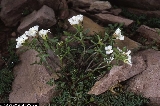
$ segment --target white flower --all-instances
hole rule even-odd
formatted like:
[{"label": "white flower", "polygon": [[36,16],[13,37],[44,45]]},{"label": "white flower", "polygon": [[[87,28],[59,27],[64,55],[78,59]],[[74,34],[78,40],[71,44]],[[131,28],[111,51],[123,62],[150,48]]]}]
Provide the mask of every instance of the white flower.
[{"label": "white flower", "polygon": [[23,34],[23,35],[19,37],[16,39],[17,43],[16,48],[18,48],[24,45],[22,44],[29,38],[25,35],[27,34]]},{"label": "white flower", "polygon": [[128,58],[124,60],[124,62],[132,66],[131,56],[129,55],[128,54]]},{"label": "white flower", "polygon": [[128,58],[124,60],[124,62],[132,66],[131,55],[130,56],[131,50],[128,50],[125,54],[127,57]]},{"label": "white flower", "polygon": [[106,53],[107,54],[111,54],[113,52],[112,47],[113,46],[108,45],[110,46],[105,47]]},{"label": "white flower", "polygon": [[121,30],[118,28],[113,35],[117,38],[115,39],[124,40],[124,36],[121,34]]},{"label": "white flower", "polygon": [[44,39],[46,39],[48,32],[52,33],[50,31],[50,29],[46,30],[43,30],[43,29],[39,31],[39,35]]},{"label": "white flower", "polygon": [[68,19],[68,20],[71,25],[75,25],[78,24],[83,21],[83,15],[79,14],[81,15],[73,16],[72,18]]},{"label": "white flower", "polygon": [[29,29],[29,31],[26,31],[25,34],[29,36],[33,37],[37,36],[37,34],[39,26],[37,25]]}]

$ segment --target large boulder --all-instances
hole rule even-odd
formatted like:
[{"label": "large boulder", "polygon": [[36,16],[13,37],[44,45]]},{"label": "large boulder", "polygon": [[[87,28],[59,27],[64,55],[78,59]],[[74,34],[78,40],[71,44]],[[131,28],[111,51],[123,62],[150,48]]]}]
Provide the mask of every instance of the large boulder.
[{"label": "large boulder", "polygon": [[158,0],[108,0],[111,1],[117,4],[118,5],[129,7],[137,8],[147,10],[145,9],[150,10],[155,10],[160,9],[160,1]]},{"label": "large boulder", "polygon": [[125,25],[123,26],[128,26],[132,24],[134,21],[129,19],[124,18],[117,16],[109,14],[105,14],[99,13],[100,14],[95,14],[95,17],[100,20],[102,20],[100,21],[104,23],[105,24],[113,23],[111,24],[118,23],[122,23]]},{"label": "large boulder", "polygon": [[42,27],[43,28],[48,28],[56,24],[57,20],[56,22],[55,16],[55,12],[49,7],[45,5],[39,10],[38,11],[34,11],[29,15],[24,18],[18,28],[18,32],[21,34],[23,33],[31,27],[36,26],[34,25],[38,25]]},{"label": "large boulder", "polygon": [[[37,1],[35,0],[34,1],[30,0],[2,0],[1,3],[1,8],[2,8],[0,13],[0,17],[2,21],[3,21],[6,26],[16,26],[20,20],[23,16],[22,15],[24,11],[34,11],[32,10],[37,9],[37,6],[34,5],[37,5]],[[26,10],[26,8],[28,9],[30,10]]]},{"label": "large boulder", "polygon": [[128,89],[138,94],[140,94],[144,96],[145,97],[150,99],[150,105],[148,106],[160,106],[160,59],[159,61],[160,55],[160,51],[157,51],[149,49],[149,50],[142,51],[138,53],[139,55],[143,56],[144,59],[146,63],[147,67],[143,72],[132,79],[131,79],[127,85],[129,85],[129,88]]},{"label": "large boulder", "polygon": [[44,104],[49,103],[50,100],[55,93],[55,85],[51,86],[45,83],[47,82],[52,78],[53,78],[47,71],[45,67],[42,65],[37,65],[39,64],[30,65],[36,61],[39,61],[39,58],[35,56],[38,54],[38,53],[33,50],[28,50],[20,55],[20,57],[21,63],[15,66],[14,70],[14,74],[15,78],[13,83],[12,86],[12,91],[9,96],[9,99],[10,103],[40,103],[41,106],[44,106]]}]

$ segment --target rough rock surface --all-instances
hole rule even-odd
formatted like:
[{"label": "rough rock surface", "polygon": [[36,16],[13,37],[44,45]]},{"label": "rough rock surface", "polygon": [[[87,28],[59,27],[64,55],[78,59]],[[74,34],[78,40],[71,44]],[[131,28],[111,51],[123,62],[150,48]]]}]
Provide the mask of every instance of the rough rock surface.
[{"label": "rough rock surface", "polygon": [[109,0],[119,5],[129,7],[137,8],[145,10],[147,9],[148,10],[158,10],[159,9],[160,11],[160,1],[158,0]]},{"label": "rough rock surface", "polygon": [[112,7],[110,3],[107,1],[96,1],[91,4],[89,9],[92,10],[96,9],[97,10],[102,10],[100,11],[110,9]]},{"label": "rough rock surface", "polygon": [[36,12],[37,11],[34,11],[29,15],[24,18],[21,23],[19,27],[18,28],[18,32],[22,34],[31,27],[34,27],[32,26],[38,25],[42,27],[43,28],[48,28],[56,24],[55,14],[53,10],[49,7],[45,5],[44,5],[41,9]]},{"label": "rough rock surface", "polygon": [[30,0],[2,0],[1,3],[2,11],[1,9],[0,16],[1,20],[3,21],[6,26],[11,26],[9,27],[14,26],[16,26],[22,17],[22,14],[24,10],[28,7],[30,10],[30,11],[34,11],[32,10],[36,9],[35,3],[36,5],[37,3],[37,1],[35,0],[34,1]]},{"label": "rough rock surface", "polygon": [[141,25],[137,30],[138,33],[143,36],[147,38],[149,38],[154,40],[159,43],[160,43],[160,34],[158,34],[158,30],[154,29],[144,25]]},{"label": "rough rock surface", "polygon": [[150,50],[146,50],[138,53],[140,54],[138,55],[142,55],[145,59],[147,66],[146,70],[144,71],[140,74],[135,77],[128,83],[129,87],[128,89],[129,89],[138,94],[142,94],[145,97],[150,99],[150,103],[152,103],[148,106],[160,106],[160,51],[157,51],[149,49]]},{"label": "rough rock surface", "polygon": [[89,94],[93,94],[98,95],[106,91],[107,90],[109,90],[109,88],[117,84],[122,81],[124,81],[140,73],[146,69],[146,65],[142,57],[140,56],[134,56],[132,60],[133,64],[132,66],[125,64],[122,66],[115,66],[110,70],[109,74],[107,74],[102,78],[94,84],[94,85],[88,93]]},{"label": "rough rock surface", "polygon": [[133,22],[133,20],[128,19],[116,16],[109,14],[100,14],[102,13],[98,14],[95,15],[97,19],[98,19],[107,24],[112,23],[124,23],[124,26],[128,26],[132,24]]},{"label": "rough rock surface", "polygon": [[55,89],[55,85],[53,86],[51,86],[45,83],[48,81],[52,78],[47,72],[45,67],[41,65],[36,65],[38,64],[30,65],[35,62],[39,60],[36,56],[37,54],[38,53],[33,50],[29,50],[20,55],[20,58],[21,62],[19,65],[15,66],[14,71],[15,79],[12,85],[12,91],[9,96],[9,99],[10,103],[40,103],[40,105],[42,105],[49,102],[51,98],[54,94]]}]

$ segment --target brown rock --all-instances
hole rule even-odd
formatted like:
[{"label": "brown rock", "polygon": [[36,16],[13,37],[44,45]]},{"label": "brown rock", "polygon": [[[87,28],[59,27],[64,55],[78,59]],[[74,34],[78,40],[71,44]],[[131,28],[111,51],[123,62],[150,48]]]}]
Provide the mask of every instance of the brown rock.
[{"label": "brown rock", "polygon": [[93,94],[98,95],[104,92],[110,88],[111,87],[117,84],[122,81],[124,81],[140,73],[146,69],[146,65],[142,57],[140,56],[133,56],[132,62],[133,62],[132,66],[125,64],[122,66],[115,66],[110,70],[109,74],[107,74],[102,78],[94,84],[94,85],[88,93],[89,94]]},{"label": "brown rock", "polygon": [[59,10],[59,5],[60,7],[61,1],[59,0],[37,0],[40,6],[43,7],[41,6],[46,5],[56,11]]},{"label": "brown rock", "polygon": [[107,1],[96,1],[91,4],[89,9],[92,10],[96,9],[97,10],[102,10],[100,11],[110,9],[112,7],[110,3]]},{"label": "brown rock", "polygon": [[117,15],[118,16],[122,11],[122,9],[113,9],[109,12],[112,12],[113,15]]},{"label": "brown rock", "polygon": [[35,26],[33,25],[38,25],[42,27],[43,28],[48,28],[56,24],[55,14],[53,10],[49,7],[48,8],[45,4],[41,9],[36,12],[37,11],[34,11],[29,15],[24,18],[21,23],[19,27],[18,28],[18,32],[22,34],[31,27]]},{"label": "brown rock", "polygon": [[135,51],[139,50],[142,46],[140,43],[136,42],[131,39],[127,38],[129,37],[124,36],[124,40],[118,40],[114,41],[116,42],[114,46],[118,47],[122,49],[124,48],[122,47],[127,47],[127,49],[134,51]]},{"label": "brown rock", "polygon": [[160,1],[158,0],[140,0],[142,1],[138,0],[110,0],[113,2],[119,5],[129,7],[137,8],[145,10],[160,10]]},{"label": "brown rock", "polygon": [[15,67],[14,69],[15,79],[12,85],[12,91],[9,96],[9,99],[10,103],[40,103],[40,105],[44,104],[49,103],[49,102],[53,95],[54,97],[55,85],[51,86],[45,83],[48,81],[52,78],[47,72],[45,67],[41,65],[36,65],[38,64],[30,65],[36,61],[39,61],[39,58],[36,57],[37,54],[38,53],[33,50],[29,50],[24,53],[20,55],[20,57],[21,63],[16,66]]},{"label": "brown rock", "polygon": [[154,29],[144,25],[141,25],[137,30],[138,33],[143,36],[154,40],[159,43],[160,43],[160,35],[159,35],[157,30]]},{"label": "brown rock", "polygon": [[160,106],[160,70],[159,72],[160,68],[160,59],[159,61],[160,55],[160,51],[157,51],[149,49],[150,50],[144,50],[146,51],[139,52],[139,55],[143,56],[144,60],[145,59],[147,66],[146,70],[144,71],[140,74],[136,76],[128,82],[129,87],[128,89],[138,94],[140,94],[144,96],[145,97],[150,99],[150,105],[148,106]]},{"label": "brown rock", "polygon": [[37,1],[35,0],[34,1],[30,0],[2,0],[1,3],[2,11],[1,9],[0,16],[1,20],[3,21],[6,26],[16,26],[22,17],[22,14],[26,7],[27,8],[30,9],[27,11],[33,11],[33,10],[38,8],[35,6],[37,3]]},{"label": "brown rock", "polygon": [[101,14],[96,14],[95,17],[100,20],[106,24],[113,23],[111,24],[116,23],[122,23],[125,25],[123,26],[128,26],[132,24],[133,22],[133,20],[128,19],[117,16],[116,16],[109,14],[103,14],[99,13]]}]

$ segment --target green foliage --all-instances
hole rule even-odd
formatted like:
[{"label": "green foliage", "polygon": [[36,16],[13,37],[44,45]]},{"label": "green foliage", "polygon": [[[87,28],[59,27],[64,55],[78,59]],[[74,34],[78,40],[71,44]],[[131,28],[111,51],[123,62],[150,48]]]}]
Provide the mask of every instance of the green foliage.
[{"label": "green foliage", "polygon": [[[11,90],[11,88],[12,82],[14,78],[12,70],[15,65],[16,64],[17,64],[19,60],[18,61],[18,56],[16,55],[14,50],[15,46],[15,42],[11,42],[13,41],[9,42],[8,53],[9,51],[9,56],[5,57],[3,57],[3,59],[5,62],[5,67],[4,65],[3,69],[0,70],[0,98],[4,98],[3,99],[7,98],[8,95],[5,94],[8,94]],[[4,100],[3,102],[7,102],[9,101]]]},{"label": "green foliage", "polygon": [[107,91],[107,92],[101,95],[97,96],[95,96],[95,103],[96,103],[100,104],[97,106],[143,106],[148,103],[149,103],[149,100],[144,98],[140,95],[137,95],[133,93],[127,91],[116,94],[112,93],[111,91]]}]

